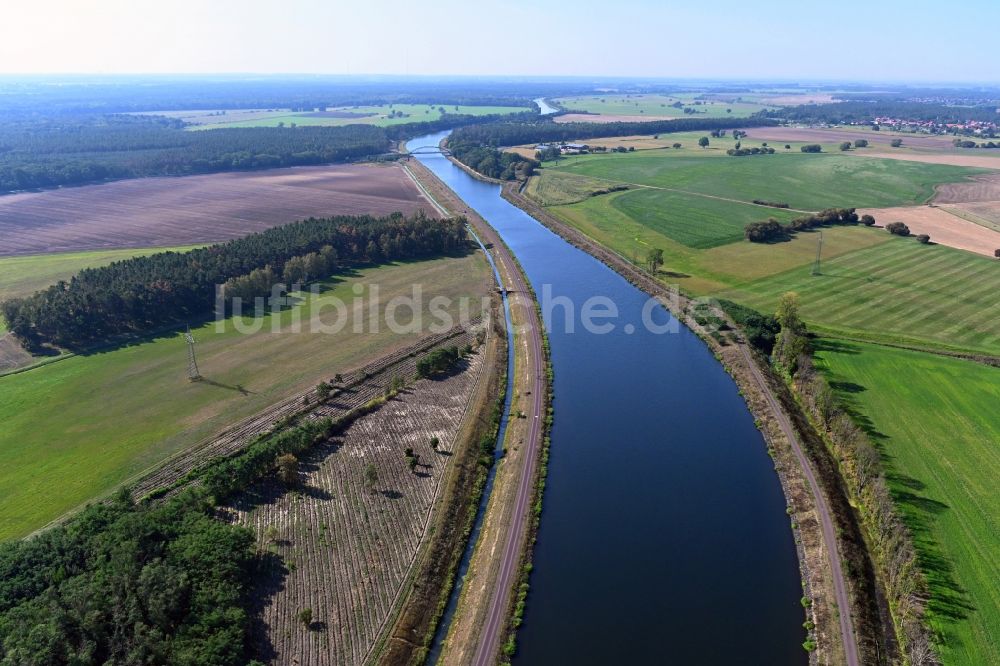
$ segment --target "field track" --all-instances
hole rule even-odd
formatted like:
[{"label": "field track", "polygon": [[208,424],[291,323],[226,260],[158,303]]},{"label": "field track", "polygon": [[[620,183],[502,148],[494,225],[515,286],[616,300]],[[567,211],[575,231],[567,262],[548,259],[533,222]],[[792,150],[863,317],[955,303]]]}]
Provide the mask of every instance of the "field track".
[{"label": "field track", "polygon": [[[383,394],[395,377],[412,378],[415,374],[417,356],[437,347],[455,345],[461,347],[471,342],[474,334],[460,326],[446,332],[430,336],[343,376],[343,385],[321,404],[317,405],[318,399],[315,389],[294,395],[237,424],[202,444],[188,448],[157,467],[155,471],[141,478],[132,488],[133,497],[137,500],[158,489],[174,486],[192,471],[212,459],[230,456],[239,451],[255,437],[271,430],[277,422],[308,409],[307,418],[339,417]],[[310,407],[304,406],[304,399],[308,399]]]},{"label": "field track", "polygon": [[117,248],[141,248],[210,243],[227,240],[308,217],[357,214],[383,215],[398,211],[411,215],[420,209],[433,216],[435,211],[398,165],[345,164],[191,176],[136,179],[47,191],[12,194],[0,197],[0,256]]}]

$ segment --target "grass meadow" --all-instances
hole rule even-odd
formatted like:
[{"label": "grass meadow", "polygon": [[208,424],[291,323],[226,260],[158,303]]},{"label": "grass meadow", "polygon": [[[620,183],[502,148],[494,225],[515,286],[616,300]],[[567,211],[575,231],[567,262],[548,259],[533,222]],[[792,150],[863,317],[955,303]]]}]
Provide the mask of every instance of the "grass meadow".
[{"label": "grass meadow", "polygon": [[[330,305],[335,296],[352,305],[354,284],[379,284],[382,309],[393,296],[409,295],[413,284],[424,285],[424,316],[431,296],[473,297],[475,305],[486,290],[489,274],[485,260],[477,253],[468,256],[360,269],[354,274],[324,283],[326,290],[316,302],[305,301],[284,312],[265,316],[260,333],[239,333],[231,317],[219,333],[214,322],[193,329],[200,368],[206,382],[188,382],[186,347],[180,332],[105,352],[72,356],[38,368],[0,378],[0,528],[0,540],[23,536],[74,508],[104,494],[171,455],[280,400],[337,373],[352,369],[416,340],[417,334],[397,335],[387,328],[382,317],[377,332],[369,326],[373,316],[366,307],[354,309],[358,319],[364,322],[363,333],[355,333],[352,323],[336,334],[310,333],[305,323],[315,319],[330,324],[339,317]],[[302,318],[303,332],[294,334],[288,327],[294,315]],[[285,325],[279,333],[271,332],[275,317]],[[398,320],[405,323],[410,315],[403,307]]]},{"label": "grass meadow", "polygon": [[[705,100],[699,105],[694,105],[696,96],[683,94],[676,96],[645,94],[624,95],[620,93],[610,94],[604,95],[572,97],[554,100],[562,107],[571,111],[581,111],[600,115],[637,116],[641,120],[643,116],[710,118],[737,117],[746,117],[769,107],[757,103],[737,102],[728,103],[716,100]],[[698,111],[698,114],[685,114],[683,109],[672,106],[677,101]]]},{"label": "grass meadow", "polygon": [[818,366],[825,371],[839,395],[873,434],[883,453],[896,500],[911,528],[932,589],[929,616],[942,644],[943,663],[949,666],[971,666],[1000,663],[1000,550],[1000,495],[996,491],[996,474],[1000,461],[1000,368],[932,354],[850,342],[824,341],[817,352]]},{"label": "grass meadow", "polygon": [[[321,112],[294,112],[287,110],[245,110],[227,111],[225,115],[210,115],[205,112],[195,115],[190,112],[163,113],[181,118],[193,124],[190,128],[198,130],[228,127],[269,127],[299,125],[340,126],[352,124],[371,124],[383,127],[400,124],[438,120],[442,116],[441,107],[448,113],[470,115],[508,114],[528,111],[528,107],[424,104],[387,104],[383,105],[329,108],[325,114]],[[391,112],[403,114],[390,117]]]},{"label": "grass meadow", "polygon": [[638,152],[632,153],[570,157],[542,171],[541,179],[549,169],[615,182],[668,188],[747,201],[758,199],[788,203],[792,208],[815,211],[831,207],[877,208],[920,204],[930,199],[937,184],[962,181],[970,176],[990,172],[980,169],[846,155],[797,153],[735,157],[717,153],[702,157],[688,152],[673,154],[669,151]]},{"label": "grass meadow", "polygon": [[103,266],[116,261],[168,251],[183,252],[200,246],[187,246],[73,252],[7,257],[0,257],[0,301],[15,297],[25,296],[47,287],[61,280],[67,280],[82,269]]},{"label": "grass meadow", "polygon": [[906,238],[891,238],[890,242],[827,259],[823,262],[820,275],[811,275],[811,265],[805,265],[724,291],[720,295],[765,311],[773,311],[781,294],[791,290],[799,293],[803,317],[811,327],[826,334],[913,345],[961,350],[1000,356],[1000,267],[996,260],[942,246],[925,246]]}]

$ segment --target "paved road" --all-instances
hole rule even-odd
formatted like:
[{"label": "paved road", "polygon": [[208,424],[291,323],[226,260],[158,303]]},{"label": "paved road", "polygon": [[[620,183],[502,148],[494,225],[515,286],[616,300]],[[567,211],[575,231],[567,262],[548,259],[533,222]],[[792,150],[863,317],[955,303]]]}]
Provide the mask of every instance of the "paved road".
[{"label": "paved road", "polygon": [[847,666],[860,666],[857,639],[855,634],[846,580],[837,546],[836,532],[829,507],[794,428],[775,398],[745,344],[741,344],[740,349],[751,370],[754,377],[792,448],[809,486],[815,502],[828,558],[831,566],[835,599],[837,606],[841,636],[845,652],[845,659]]}]

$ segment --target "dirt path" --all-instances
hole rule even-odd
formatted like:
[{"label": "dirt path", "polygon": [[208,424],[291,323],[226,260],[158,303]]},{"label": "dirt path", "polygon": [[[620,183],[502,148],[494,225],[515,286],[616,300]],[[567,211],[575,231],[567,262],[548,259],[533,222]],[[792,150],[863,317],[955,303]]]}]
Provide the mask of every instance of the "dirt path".
[{"label": "dirt path", "polygon": [[854,630],[854,623],[846,579],[837,545],[837,538],[831,511],[810,463],[803,450],[801,442],[795,429],[769,388],[760,370],[752,357],[746,344],[742,343],[739,348],[761,393],[765,396],[771,411],[791,447],[808,484],[814,500],[832,573],[832,581],[837,608],[841,637],[845,653],[845,659],[848,666],[860,666],[860,662],[857,637]]}]

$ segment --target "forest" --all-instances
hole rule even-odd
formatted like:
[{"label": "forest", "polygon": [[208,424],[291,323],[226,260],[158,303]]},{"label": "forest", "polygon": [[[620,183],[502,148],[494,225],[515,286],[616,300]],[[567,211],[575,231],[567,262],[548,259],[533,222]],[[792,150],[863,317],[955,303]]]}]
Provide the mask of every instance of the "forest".
[{"label": "forest", "polygon": [[103,267],[83,270],[68,282],[62,281],[27,298],[7,300],[0,307],[10,331],[31,349],[46,343],[77,351],[123,334],[140,334],[166,326],[209,316],[214,310],[216,285],[226,285],[243,298],[268,295],[271,286],[285,278],[314,278],[356,263],[373,263],[454,254],[463,251],[468,245],[464,219],[432,220],[420,214],[411,218],[395,214],[384,218],[342,216],[323,219],[310,219],[276,227],[229,242],[184,252],[167,252],[115,262]]},{"label": "forest", "polygon": [[[475,116],[460,114],[449,114],[439,120],[398,125],[388,129],[362,124],[334,127],[312,126],[285,127],[225,128],[206,131],[186,131],[181,121],[160,116],[112,115],[60,117],[54,116],[8,119],[0,124],[0,194],[23,190],[99,182],[107,180],[154,176],[177,176],[239,170],[321,164],[373,158],[390,158],[391,142],[454,127],[498,120],[498,115]],[[535,110],[512,116],[526,121],[537,116]]]},{"label": "forest", "polygon": [[186,492],[158,506],[133,506],[124,490],[114,500],[88,507],[69,522],[27,540],[0,544],[0,662],[7,664],[164,664],[219,666],[247,664],[246,638],[249,630],[248,585],[254,570],[254,535],[247,529],[231,526],[212,518],[210,501],[195,492]]},{"label": "forest", "polygon": [[959,124],[971,121],[1000,124],[1000,116],[995,105],[964,106],[891,99],[874,99],[869,101],[855,101],[851,100],[831,103],[801,105],[762,112],[757,115],[794,122],[841,124],[850,123],[871,123],[877,118],[892,118],[901,120]]}]

